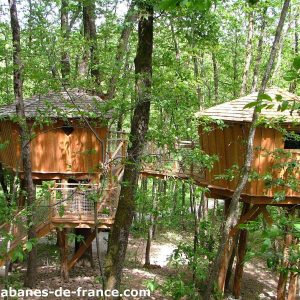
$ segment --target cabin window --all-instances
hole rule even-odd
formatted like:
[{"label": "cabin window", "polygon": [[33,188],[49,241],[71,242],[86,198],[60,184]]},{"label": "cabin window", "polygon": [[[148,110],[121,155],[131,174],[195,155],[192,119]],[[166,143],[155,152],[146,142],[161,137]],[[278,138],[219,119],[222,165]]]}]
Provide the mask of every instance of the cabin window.
[{"label": "cabin window", "polygon": [[74,127],[70,125],[66,125],[62,126],[62,129],[67,136],[68,136],[74,131]]},{"label": "cabin window", "polygon": [[296,136],[286,136],[284,143],[284,149],[300,149],[300,132],[296,132],[292,134]]}]

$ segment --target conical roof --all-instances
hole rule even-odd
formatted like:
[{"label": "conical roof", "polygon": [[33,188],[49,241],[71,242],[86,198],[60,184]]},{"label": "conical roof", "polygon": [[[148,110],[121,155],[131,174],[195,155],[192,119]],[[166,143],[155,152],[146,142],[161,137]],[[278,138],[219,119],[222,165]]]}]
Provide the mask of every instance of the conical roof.
[{"label": "conical roof", "polygon": [[[238,122],[251,122],[253,113],[254,107],[248,108],[243,108],[248,104],[253,102],[257,100],[258,93],[254,92],[249,95],[227,102],[211,107],[205,110],[200,111],[196,113],[196,117],[207,116],[216,119],[227,121]],[[296,95],[277,87],[274,87],[266,89],[265,94],[269,96],[273,100],[261,100],[268,104],[273,105],[273,107],[269,108],[263,108],[260,115],[265,117],[269,119],[274,118],[282,118],[282,122],[289,123],[297,121],[300,121],[300,111],[296,108],[293,112],[289,109],[282,111],[278,110],[279,105],[283,105],[283,101],[287,101],[292,103],[297,102],[300,104],[300,98]]]}]

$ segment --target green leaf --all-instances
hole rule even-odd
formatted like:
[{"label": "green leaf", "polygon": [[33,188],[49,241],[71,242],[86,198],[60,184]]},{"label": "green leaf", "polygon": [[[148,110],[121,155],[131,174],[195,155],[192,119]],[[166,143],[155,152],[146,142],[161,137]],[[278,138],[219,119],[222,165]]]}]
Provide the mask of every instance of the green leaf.
[{"label": "green leaf", "polygon": [[244,109],[251,108],[255,107],[258,103],[257,101],[252,101],[254,102],[251,102],[247,104],[242,108]]},{"label": "green leaf", "polygon": [[297,70],[299,70],[300,68],[300,56],[298,56],[294,58],[293,63],[293,67]]},{"label": "green leaf", "polygon": [[300,223],[296,223],[295,225],[294,223],[294,228],[298,231],[300,231]]},{"label": "green leaf", "polygon": [[25,249],[30,252],[32,250],[33,246],[32,242],[28,241],[25,243]]},{"label": "green leaf", "polygon": [[283,75],[284,80],[289,81],[287,82],[297,79],[298,75],[298,73],[294,70],[289,70],[289,72],[288,70],[284,76]]},{"label": "green leaf", "polygon": [[285,111],[288,107],[289,106],[289,102],[285,100],[284,102],[283,100],[281,107],[281,111]]},{"label": "green leaf", "polygon": [[258,100],[263,100],[272,101],[271,95],[270,97],[268,94],[263,93],[259,95],[258,96]]}]

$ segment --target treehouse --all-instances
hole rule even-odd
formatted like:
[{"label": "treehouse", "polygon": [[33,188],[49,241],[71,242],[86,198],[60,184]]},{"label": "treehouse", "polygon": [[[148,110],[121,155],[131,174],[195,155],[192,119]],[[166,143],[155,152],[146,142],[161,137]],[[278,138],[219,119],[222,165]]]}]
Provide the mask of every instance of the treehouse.
[{"label": "treehouse", "polygon": [[[99,164],[105,160],[106,140],[108,136],[107,121],[108,115],[103,115],[103,102],[99,97],[91,96],[86,93],[76,90],[72,90],[68,92],[49,93],[48,95],[33,97],[25,101],[25,109],[27,124],[31,131],[31,149],[32,171],[34,180],[51,180],[68,179],[81,180],[90,178],[99,173]],[[15,104],[0,107],[0,143],[4,144],[3,148],[0,152],[0,160],[5,167],[16,172],[18,169],[22,174],[21,154],[21,144],[18,125],[16,122],[16,108]]]},{"label": "treehouse", "polygon": [[[63,254],[62,266],[64,275],[87,250],[95,237],[95,230],[90,230],[96,226],[100,229],[109,229],[114,222],[114,217],[119,197],[120,187],[119,183],[123,174],[123,161],[126,149],[126,140],[123,132],[110,132],[107,125],[110,115],[105,113],[104,102],[98,97],[89,95],[85,92],[73,89],[61,92],[53,92],[46,95],[33,97],[25,101],[25,110],[26,124],[30,131],[30,140],[33,181],[37,186],[37,198],[34,219],[36,236],[40,238],[48,234],[55,228],[62,228],[57,232]],[[21,144],[19,124],[16,115],[16,104],[11,104],[0,107],[0,141],[2,145],[0,153],[0,161],[3,167],[14,173],[18,173],[22,183],[23,174],[21,156]],[[12,229],[8,223],[0,225],[0,229],[13,231],[14,237],[7,255],[11,255],[14,249],[27,240],[26,218],[22,212],[25,202],[19,199],[19,211],[15,217],[16,222]],[[68,262],[66,228],[77,228],[86,232],[85,239],[78,248],[73,257]],[[42,189],[38,186],[43,181],[51,181],[48,192],[40,194]],[[0,260],[0,265],[5,262]]]},{"label": "treehouse", "polygon": [[[234,243],[230,243],[230,238],[237,239],[236,262],[233,284],[233,293],[236,299],[240,299],[241,291],[241,283],[247,246],[247,230],[241,230],[240,225],[255,220],[261,213],[266,224],[272,225],[273,221],[271,215],[267,209],[268,205],[287,207],[286,214],[294,213],[300,201],[299,176],[300,143],[299,108],[300,98],[288,92],[278,88],[268,88],[257,102],[258,93],[253,93],[244,97],[209,108],[196,114],[199,119],[199,129],[200,145],[203,151],[212,156],[216,155],[217,159],[211,169],[206,169],[203,180],[198,183],[209,188],[211,196],[225,201],[225,217],[230,209],[231,199],[237,185],[240,172],[244,164],[248,136],[253,114],[254,107],[257,107],[260,114],[257,124],[253,147],[254,153],[249,179],[239,199],[243,202],[243,208],[239,219],[229,232],[218,272],[217,284],[219,291],[224,292],[229,263],[234,247]],[[279,284],[283,278],[279,277]],[[294,281],[290,281],[294,288]]]},{"label": "treehouse", "polygon": [[[300,127],[296,122],[300,120],[297,108],[293,111],[289,109],[283,110],[284,106],[300,103],[300,98],[295,95],[278,88],[270,88],[265,91],[266,97],[262,101],[265,105],[260,114],[260,122],[256,130],[254,141],[254,154],[250,178],[242,194],[242,201],[257,204],[279,204],[277,205],[300,203],[299,177],[300,141],[299,137]],[[197,117],[201,120],[200,124],[209,124],[210,130],[205,130],[205,125],[199,125],[200,144],[203,151],[210,155],[217,155],[218,159],[211,170],[206,170],[203,183],[208,186],[212,194],[219,198],[230,198],[237,184],[238,176],[244,162],[246,150],[246,143],[254,109],[251,104],[257,99],[257,93],[253,93],[247,96],[206,109],[197,113]]]}]

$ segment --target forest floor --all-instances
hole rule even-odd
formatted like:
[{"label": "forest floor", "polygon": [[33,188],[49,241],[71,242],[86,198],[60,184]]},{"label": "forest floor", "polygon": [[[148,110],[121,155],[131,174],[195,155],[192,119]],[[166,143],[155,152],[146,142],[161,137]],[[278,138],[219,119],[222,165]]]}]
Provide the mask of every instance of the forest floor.
[{"label": "forest floor", "polygon": [[[144,255],[145,249],[145,241],[141,238],[130,238],[124,271],[123,284],[123,288],[138,289],[145,289],[150,282],[160,285],[164,284],[169,277],[177,274],[177,269],[169,265],[169,258],[182,238],[178,234],[166,233],[160,235],[153,243],[151,249],[151,264],[158,266],[150,269],[143,268]],[[59,268],[58,251],[55,245],[54,241],[50,242],[45,240],[39,247],[38,289],[44,289],[55,290],[62,286],[66,289],[75,290],[80,286],[86,289],[100,289],[99,276],[99,271],[97,267],[93,268],[87,267],[77,266],[71,270],[69,283],[65,283],[61,281]],[[259,262],[246,263],[244,277],[242,287],[242,299],[248,300],[265,299],[275,299],[276,285],[276,275],[267,270],[263,263]],[[12,274],[13,284],[14,288],[21,288],[24,269],[24,264],[20,264]],[[151,297],[142,299],[173,299],[162,294],[159,288],[151,293]],[[103,233],[102,238],[101,255],[103,260],[106,250],[106,244],[107,234]],[[96,298],[89,297],[81,298],[77,297],[76,299],[87,299],[91,300]],[[94,244],[93,247],[94,253],[96,261],[96,249]],[[46,299],[58,299],[49,297]],[[140,299],[136,297],[130,299]],[[59,298],[62,299],[71,299],[69,298]],[[34,298],[25,298],[29,300]],[[4,287],[1,283],[0,287]],[[33,299],[40,299],[36,297]],[[229,295],[228,299],[231,299]]]}]

